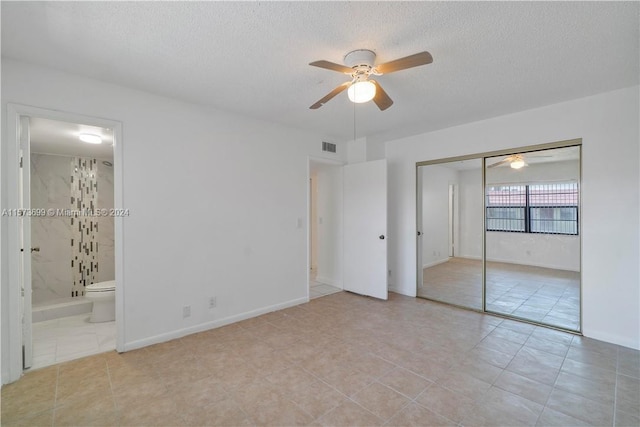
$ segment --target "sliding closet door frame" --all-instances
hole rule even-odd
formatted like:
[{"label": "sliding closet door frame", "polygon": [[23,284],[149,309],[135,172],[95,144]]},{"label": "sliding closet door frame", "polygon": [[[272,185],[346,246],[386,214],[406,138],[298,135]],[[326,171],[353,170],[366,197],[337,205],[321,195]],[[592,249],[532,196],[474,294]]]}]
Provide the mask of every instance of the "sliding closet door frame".
[{"label": "sliding closet door frame", "polygon": [[[580,259],[580,286],[579,290],[580,302],[579,317],[580,321],[579,330],[571,330],[506,314],[486,310],[486,159],[492,157],[570,147],[578,147],[579,153],[579,170],[578,189],[579,193],[578,208],[579,219],[582,215],[582,138],[578,138],[548,143],[518,147],[459,156],[416,162],[416,245],[416,270],[417,274],[416,287],[416,297],[470,310],[485,313],[503,318],[510,319],[571,333],[581,335],[583,326],[582,257],[582,221],[578,221],[578,230],[580,237],[579,253]],[[482,246],[482,309],[478,310],[473,308],[435,300],[422,296],[418,296],[419,280],[422,280],[423,274],[417,272],[422,268],[422,262],[418,258],[418,246],[422,241],[422,212],[421,199],[422,183],[420,167],[451,162],[480,159],[482,163],[482,210],[481,214],[483,219]]]},{"label": "sliding closet door frame", "polygon": [[[482,293],[483,305],[481,309],[471,307],[453,303],[438,300],[418,295],[418,288],[423,280],[422,261],[420,258],[422,251],[420,247],[424,234],[422,228],[422,175],[420,167],[469,160],[473,160],[484,159],[481,154],[466,155],[427,161],[417,162],[415,171],[416,181],[416,249],[416,297],[457,307],[477,312],[485,312],[484,307],[484,273],[482,276]],[[481,166],[484,167],[484,160],[481,161]],[[484,183],[484,171],[483,173],[483,181]],[[484,251],[484,243],[482,247]],[[484,252],[482,257],[484,260]]]}]

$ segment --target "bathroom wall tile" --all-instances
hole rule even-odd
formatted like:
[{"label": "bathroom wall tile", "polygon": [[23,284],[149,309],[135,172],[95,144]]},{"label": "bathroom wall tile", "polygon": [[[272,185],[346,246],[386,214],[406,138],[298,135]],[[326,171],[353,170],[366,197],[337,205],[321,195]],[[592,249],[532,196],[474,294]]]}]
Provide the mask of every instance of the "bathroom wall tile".
[{"label": "bathroom wall tile", "polygon": [[35,217],[31,219],[31,247],[40,247],[40,252],[32,252],[32,263],[54,261],[64,263],[66,268],[69,268],[70,246],[70,237],[71,227],[69,218],[62,216],[54,217]]},{"label": "bathroom wall tile", "polygon": [[99,159],[97,166],[98,176],[97,174],[98,184],[98,208],[114,208],[114,188],[113,167],[106,166]]},{"label": "bathroom wall tile", "polygon": [[71,159],[70,157],[44,154],[31,154],[31,202],[32,208],[68,208],[69,204],[70,181],[69,166]]},{"label": "bathroom wall tile", "polygon": [[99,249],[98,254],[99,269],[98,276],[98,281],[115,280],[115,264],[114,231],[114,217],[108,217],[104,218],[102,217],[98,219],[98,225],[99,229],[98,238]]},{"label": "bathroom wall tile", "polygon": [[[32,236],[31,247],[39,247],[41,251],[32,253],[32,275],[33,303],[39,304],[56,299],[70,297],[71,291],[70,250],[69,246],[70,226],[68,218],[61,216],[49,216],[45,217],[32,217],[31,222]],[[70,201],[70,191],[71,187],[69,169],[71,162],[70,157],[41,154],[31,154],[31,207],[46,209],[68,209]]]},{"label": "bathroom wall tile", "polygon": [[66,298],[70,297],[70,291],[71,273],[69,269],[56,262],[43,262],[32,266],[32,285],[33,293],[32,298],[33,304],[41,304],[45,302],[62,298]]}]

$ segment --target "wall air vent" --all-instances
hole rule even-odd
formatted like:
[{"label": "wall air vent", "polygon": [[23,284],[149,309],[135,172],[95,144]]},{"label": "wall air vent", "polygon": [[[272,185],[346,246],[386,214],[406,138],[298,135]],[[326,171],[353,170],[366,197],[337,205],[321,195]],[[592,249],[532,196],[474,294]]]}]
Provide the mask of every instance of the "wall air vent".
[{"label": "wall air vent", "polygon": [[336,144],[322,141],[322,151],[326,152],[335,153],[337,149]]}]

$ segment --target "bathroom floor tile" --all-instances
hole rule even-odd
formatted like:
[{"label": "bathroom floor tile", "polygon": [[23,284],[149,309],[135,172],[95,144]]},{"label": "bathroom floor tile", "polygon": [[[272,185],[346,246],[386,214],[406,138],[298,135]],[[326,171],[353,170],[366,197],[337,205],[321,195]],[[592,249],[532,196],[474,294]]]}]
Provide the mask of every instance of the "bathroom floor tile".
[{"label": "bathroom floor tile", "polygon": [[90,314],[86,313],[77,315],[33,323],[33,354],[32,369],[36,369],[62,362],[76,359],[116,349],[116,329],[115,322],[89,323]]}]

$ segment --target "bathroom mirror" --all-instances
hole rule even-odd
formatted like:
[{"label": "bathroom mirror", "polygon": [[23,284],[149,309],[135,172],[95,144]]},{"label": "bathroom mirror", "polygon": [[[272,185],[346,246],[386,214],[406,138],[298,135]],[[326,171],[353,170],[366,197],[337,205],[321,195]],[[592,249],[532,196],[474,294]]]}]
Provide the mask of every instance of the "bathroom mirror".
[{"label": "bathroom mirror", "polygon": [[418,166],[417,205],[417,252],[418,274],[417,296],[482,311],[482,249],[483,219],[481,214],[482,206],[482,159],[476,158],[446,162],[439,162]]},{"label": "bathroom mirror", "polygon": [[501,155],[485,158],[485,208],[486,311],[519,318],[564,329],[580,331],[580,146],[558,148]]}]

